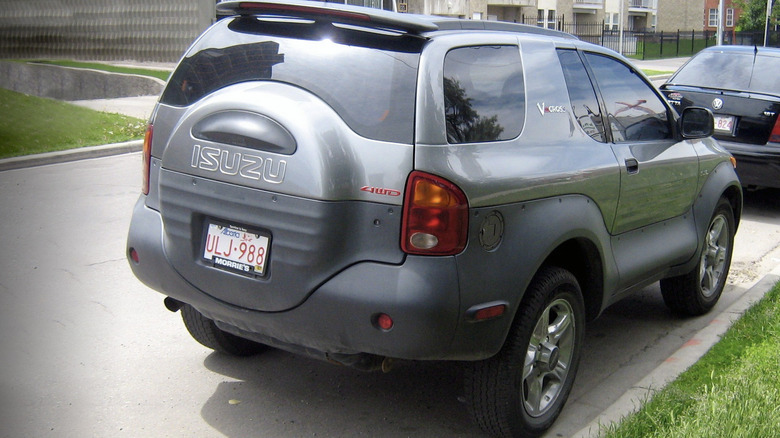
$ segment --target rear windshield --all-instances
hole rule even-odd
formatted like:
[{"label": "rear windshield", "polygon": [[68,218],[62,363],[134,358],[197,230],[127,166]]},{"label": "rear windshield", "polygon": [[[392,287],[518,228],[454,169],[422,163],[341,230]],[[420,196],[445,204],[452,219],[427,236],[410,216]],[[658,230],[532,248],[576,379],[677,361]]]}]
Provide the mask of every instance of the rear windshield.
[{"label": "rear windshield", "polygon": [[780,57],[763,56],[759,54],[754,57],[752,52],[744,53],[722,52],[703,52],[696,56],[678,72],[671,82],[678,85],[690,85],[702,87],[775,94],[780,90]]},{"label": "rear windshield", "polygon": [[233,19],[228,26],[220,26],[208,33],[191,48],[171,77],[161,99],[162,103],[177,106],[188,106],[214,91],[235,83],[258,80],[271,80],[293,84],[312,92],[332,107],[351,128],[361,136],[377,140],[411,144],[413,135],[416,81],[421,41],[405,37],[381,35],[352,29],[339,29],[329,25],[269,22],[250,18]]}]

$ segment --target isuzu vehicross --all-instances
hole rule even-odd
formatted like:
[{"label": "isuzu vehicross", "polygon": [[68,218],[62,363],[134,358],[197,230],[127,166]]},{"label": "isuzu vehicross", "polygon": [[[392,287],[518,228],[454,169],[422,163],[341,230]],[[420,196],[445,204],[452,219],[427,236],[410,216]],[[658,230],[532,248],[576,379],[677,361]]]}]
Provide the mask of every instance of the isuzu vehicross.
[{"label": "isuzu vehicross", "polygon": [[387,368],[393,359],[462,361],[466,364],[465,393],[471,415],[485,431],[501,436],[538,436],[554,422],[571,390],[580,357],[586,323],[628,293],[660,280],[664,301],[677,313],[698,315],[712,308],[724,288],[742,206],[742,193],[731,156],[712,139],[713,116],[706,108],[687,107],[679,117],[646,78],[617,54],[562,33],[514,24],[413,16],[357,7],[285,1],[218,3],[221,18],[192,45],[173,72],[151,118],[144,149],[144,189],[134,211],[127,244],[129,262],[140,281],[165,294],[168,310],[181,311],[185,326],[197,341],[218,351],[242,356],[272,346],[367,370]]}]

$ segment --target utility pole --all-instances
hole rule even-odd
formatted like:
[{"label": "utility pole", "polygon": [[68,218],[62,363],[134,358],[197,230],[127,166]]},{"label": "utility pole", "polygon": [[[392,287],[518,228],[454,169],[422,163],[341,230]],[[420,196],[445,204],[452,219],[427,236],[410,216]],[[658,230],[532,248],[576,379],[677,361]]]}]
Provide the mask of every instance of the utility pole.
[{"label": "utility pole", "polygon": [[[723,0],[719,0],[717,12],[717,18],[716,22],[717,26],[717,45],[722,45],[723,43]],[[767,0],[770,1],[772,0]]]},{"label": "utility pole", "polygon": [[[624,16],[623,12],[624,4],[624,0],[620,0],[619,5],[619,44],[618,46],[619,48],[618,52],[623,56],[623,31],[624,27],[623,22]],[[767,0],[770,1],[772,0]]]},{"label": "utility pole", "polygon": [[770,18],[774,1],[775,0],[767,0],[767,8],[765,28],[765,35],[764,42],[763,46],[766,47],[768,44],[769,37],[770,35],[769,30]]}]

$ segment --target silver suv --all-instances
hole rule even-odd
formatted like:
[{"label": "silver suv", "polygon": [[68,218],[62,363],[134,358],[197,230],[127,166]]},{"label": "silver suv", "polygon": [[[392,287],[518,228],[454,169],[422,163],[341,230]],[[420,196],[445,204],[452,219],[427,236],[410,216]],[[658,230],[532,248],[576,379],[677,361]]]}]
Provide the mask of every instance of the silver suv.
[{"label": "silver suv", "polygon": [[222,18],[192,45],[171,76],[152,117],[145,144],[145,189],[135,208],[127,244],[129,262],[140,281],[165,294],[168,310],[181,311],[186,327],[197,341],[218,351],[236,355],[253,354],[271,346],[367,370],[390,368],[393,359],[465,361],[465,392],[472,418],[486,431],[503,436],[539,435],[555,421],[573,385],[587,322],[630,292],[660,280],[665,302],[676,312],[697,315],[712,309],[724,288],[743,202],[732,157],[711,139],[713,115],[704,108],[687,108],[679,117],[646,78],[617,54],[560,32],[506,23],[424,17],[332,4],[281,0],[270,2],[229,2],[217,4]]}]

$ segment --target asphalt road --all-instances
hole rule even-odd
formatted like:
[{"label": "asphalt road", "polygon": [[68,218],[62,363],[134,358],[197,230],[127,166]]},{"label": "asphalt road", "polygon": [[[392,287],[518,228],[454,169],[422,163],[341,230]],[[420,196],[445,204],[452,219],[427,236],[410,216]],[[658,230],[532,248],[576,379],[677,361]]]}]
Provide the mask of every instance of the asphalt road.
[{"label": "asphalt road", "polygon": [[[139,193],[141,162],[138,153],[68,163],[0,172],[0,428],[0,437],[85,437],[90,436],[165,437],[330,437],[353,436],[388,437],[482,437],[480,431],[469,422],[464,405],[459,401],[461,368],[458,364],[403,362],[390,374],[360,372],[274,350],[253,358],[237,359],[210,352],[190,338],[177,315],[164,310],[161,295],[146,288],[134,278],[124,258],[124,245],[132,207]],[[700,318],[679,319],[664,308],[657,284],[612,307],[588,329],[584,357],[571,398],[556,426],[547,436],[569,436],[579,430],[646,374],[660,364],[768,272],[780,264],[780,198],[778,190],[747,193],[745,214],[737,239],[731,282],[714,313]]]}]

